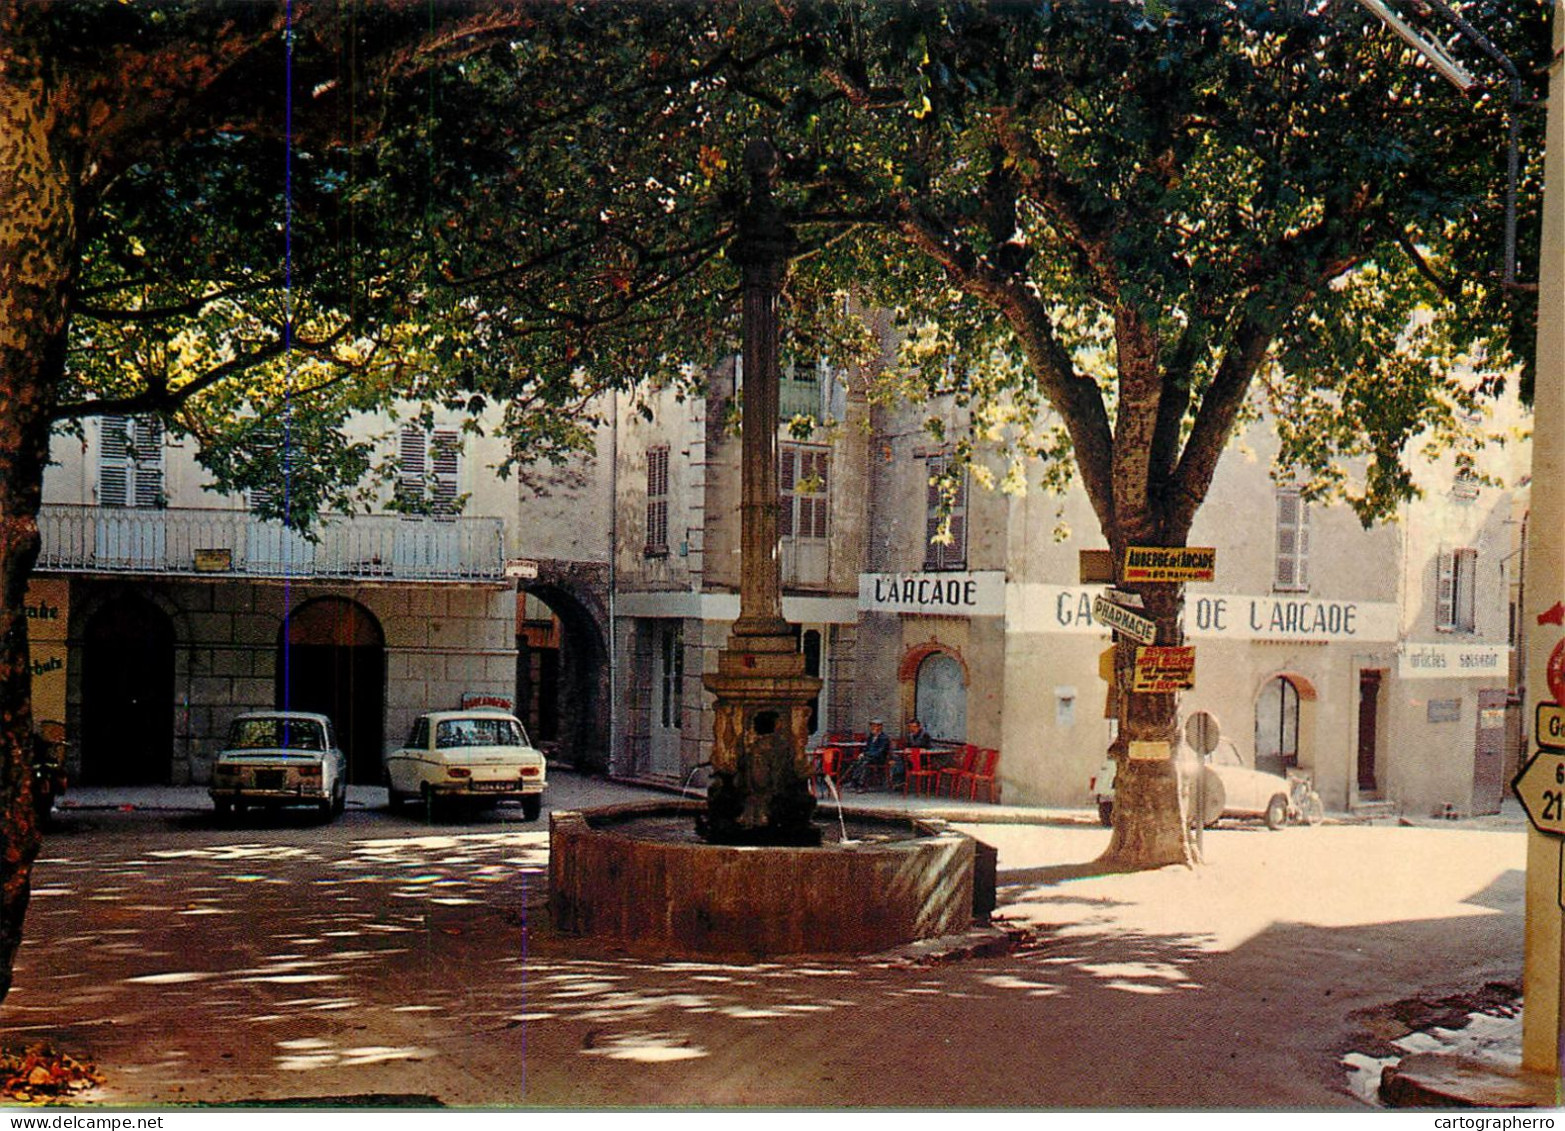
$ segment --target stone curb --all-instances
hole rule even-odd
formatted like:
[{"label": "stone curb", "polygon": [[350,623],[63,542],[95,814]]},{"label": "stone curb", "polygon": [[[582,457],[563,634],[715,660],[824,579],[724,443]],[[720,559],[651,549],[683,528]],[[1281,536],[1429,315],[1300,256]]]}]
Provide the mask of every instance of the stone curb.
[{"label": "stone curb", "polygon": [[1553,1076],[1453,1053],[1429,1052],[1413,1054],[1383,1071],[1380,1086],[1381,1100],[1395,1108],[1480,1108],[1491,1109],[1554,1108],[1560,1106],[1560,1080]]}]

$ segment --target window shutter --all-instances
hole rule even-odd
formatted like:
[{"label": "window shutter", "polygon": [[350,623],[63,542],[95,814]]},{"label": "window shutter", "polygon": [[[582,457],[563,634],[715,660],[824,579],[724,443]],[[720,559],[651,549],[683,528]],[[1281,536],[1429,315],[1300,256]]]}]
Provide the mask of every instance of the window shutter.
[{"label": "window shutter", "polygon": [[459,470],[460,436],[455,430],[442,430],[433,433],[429,455],[432,475],[432,508],[436,514],[456,514],[460,480]]},{"label": "window shutter", "polygon": [[1281,590],[1302,590],[1308,587],[1308,505],[1296,489],[1280,489],[1276,495],[1276,507],[1274,569],[1274,588]]},{"label": "window shutter", "polygon": [[1310,539],[1308,502],[1299,496],[1298,501],[1298,514],[1296,560],[1296,581],[1300,589],[1307,589],[1309,585],[1309,551]]},{"label": "window shutter", "polygon": [[1453,619],[1454,626],[1458,631],[1473,632],[1476,628],[1475,608],[1477,552],[1476,548],[1464,548],[1454,551]]},{"label": "window shutter", "polygon": [[99,503],[104,506],[157,507],[163,504],[163,426],[160,418],[115,415],[102,417],[99,463]]},{"label": "window shutter", "polygon": [[647,517],[646,548],[650,551],[663,551],[667,548],[668,528],[669,451],[666,446],[648,450],[647,481]]},{"label": "window shutter", "polygon": [[1436,628],[1449,631],[1455,627],[1455,587],[1456,555],[1450,551],[1441,551],[1437,557],[1436,612]]},{"label": "window shutter", "polygon": [[415,425],[407,425],[400,431],[398,455],[399,471],[396,491],[399,497],[408,502],[421,501],[423,497],[426,468],[426,439],[423,430]]},{"label": "window shutter", "polygon": [[812,522],[804,526],[804,533],[808,536],[819,539],[827,538],[829,470],[828,454],[822,450],[812,454],[807,463],[807,477],[811,482],[812,491],[808,499],[811,504]]},{"label": "window shutter", "polygon": [[122,507],[127,505],[130,483],[128,418],[123,416],[103,416],[100,426],[99,482],[99,502],[101,506]]},{"label": "window shutter", "polygon": [[955,485],[944,518],[949,541],[937,542],[942,526],[943,485],[940,481],[950,468],[950,457],[941,455],[929,457],[926,462],[928,486],[926,492],[926,545],[925,568],[939,570],[964,568],[966,564],[966,515],[968,488],[965,471]]}]

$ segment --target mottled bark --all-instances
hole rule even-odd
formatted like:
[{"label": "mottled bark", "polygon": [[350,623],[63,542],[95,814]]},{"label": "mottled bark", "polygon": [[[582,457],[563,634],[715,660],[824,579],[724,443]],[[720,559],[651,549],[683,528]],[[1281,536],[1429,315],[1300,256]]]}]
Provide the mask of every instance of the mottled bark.
[{"label": "mottled bark", "polygon": [[[64,413],[58,401],[84,228],[114,176],[138,161],[169,161],[183,142],[219,130],[258,130],[327,142],[351,127],[363,136],[362,118],[340,112],[340,102],[382,92],[390,75],[413,73],[500,42],[530,18],[528,4],[462,1],[431,9],[419,0],[357,5],[270,2],[170,10],[152,20],[140,6],[48,4],[33,0],[0,0],[0,273],[0,1002],[8,992],[41,836],[31,805],[31,708],[24,594],[39,548],[37,521],[52,421]],[[279,112],[291,79],[297,114],[290,120]],[[292,30],[292,66],[285,69],[284,33]],[[74,405],[71,416],[104,410],[102,405]]]},{"label": "mottled bark", "polygon": [[24,606],[26,585],[39,549],[37,518],[48,447],[51,412],[63,367],[69,302],[77,261],[77,185],[80,160],[75,131],[61,113],[70,101],[70,88],[0,55],[0,199],[8,202],[0,217],[0,1001],[8,991],[30,893],[31,869],[42,839],[32,803],[31,681]]},{"label": "mottled bark", "polygon": [[[1137,642],[1120,636],[1115,648],[1115,678],[1119,689],[1119,732],[1109,751],[1116,762],[1114,824],[1110,845],[1100,860],[1108,867],[1126,870],[1196,862],[1196,853],[1182,808],[1173,756],[1179,743],[1178,694],[1124,693],[1131,686]],[[1141,612],[1158,623],[1158,645],[1183,644],[1180,614],[1183,606],[1182,586],[1171,584],[1127,586],[1141,595],[1145,604]],[[1166,750],[1166,756],[1156,759],[1130,757],[1132,743],[1153,744],[1151,749]],[[1116,548],[1116,560],[1123,560],[1124,546]]]}]

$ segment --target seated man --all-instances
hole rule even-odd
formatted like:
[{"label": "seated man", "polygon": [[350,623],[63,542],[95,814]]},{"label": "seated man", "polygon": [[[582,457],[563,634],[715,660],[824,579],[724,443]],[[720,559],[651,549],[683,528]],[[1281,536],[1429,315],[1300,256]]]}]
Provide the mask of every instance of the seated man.
[{"label": "seated man", "polygon": [[862,789],[867,788],[866,773],[872,767],[885,766],[890,758],[890,739],[885,733],[882,719],[876,718],[871,720],[869,736],[859,758],[851,764],[843,777],[844,783],[855,788]]}]

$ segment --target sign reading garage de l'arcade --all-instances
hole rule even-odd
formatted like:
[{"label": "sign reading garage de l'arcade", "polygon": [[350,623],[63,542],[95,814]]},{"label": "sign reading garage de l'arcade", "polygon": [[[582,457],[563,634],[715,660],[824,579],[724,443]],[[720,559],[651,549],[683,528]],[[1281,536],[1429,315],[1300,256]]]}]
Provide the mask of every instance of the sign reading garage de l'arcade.
[{"label": "sign reading garage de l'arcade", "polygon": [[[1398,609],[1394,603],[1300,598],[1272,595],[1205,594],[1186,597],[1183,626],[1186,637],[1255,640],[1393,642],[1399,638]],[[1038,585],[1016,586],[1008,616],[1009,630],[1048,633],[1103,633],[1108,627],[1097,622],[1092,613],[1094,600],[1103,590],[1089,586]]]}]

